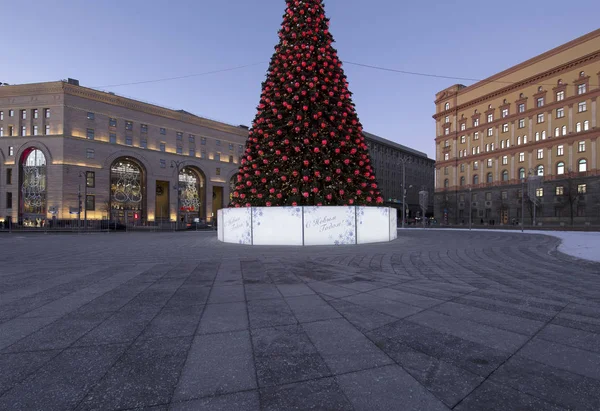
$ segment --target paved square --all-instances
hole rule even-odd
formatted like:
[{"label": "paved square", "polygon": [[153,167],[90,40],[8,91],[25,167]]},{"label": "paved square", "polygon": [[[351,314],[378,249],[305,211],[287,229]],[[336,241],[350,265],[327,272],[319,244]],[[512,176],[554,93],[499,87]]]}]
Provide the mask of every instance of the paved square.
[{"label": "paved square", "polygon": [[580,261],[554,252],[559,240],[545,236],[510,233],[406,230],[393,243],[343,247],[250,247],[217,243],[215,232],[149,233],[120,233],[80,235],[5,234],[0,237],[0,410],[278,410],[295,409],[352,410],[600,410],[600,264]]}]

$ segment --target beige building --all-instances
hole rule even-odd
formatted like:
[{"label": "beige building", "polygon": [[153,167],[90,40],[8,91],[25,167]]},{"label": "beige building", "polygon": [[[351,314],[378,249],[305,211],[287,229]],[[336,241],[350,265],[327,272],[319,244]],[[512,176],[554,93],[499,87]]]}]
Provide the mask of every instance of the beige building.
[{"label": "beige building", "polygon": [[[590,33],[470,86],[455,85],[436,94],[436,183],[436,216],[450,224],[466,224],[470,217],[474,223],[513,224],[522,219],[527,223],[531,222],[534,206],[528,197],[526,181],[532,176],[540,176],[543,184],[530,195],[536,197],[538,222],[545,225],[600,223],[600,151],[598,147],[600,132],[598,121],[600,111],[597,101],[600,94],[600,29]],[[525,208],[520,202],[525,197]]]},{"label": "beige building", "polygon": [[78,195],[82,202],[81,218],[114,220],[139,224],[200,219],[210,221],[218,209],[226,206],[229,200],[229,183],[238,170],[239,158],[245,147],[247,128],[234,126],[198,117],[182,110],[176,111],[80,86],[78,80],[6,86],[0,87],[0,220],[10,218],[14,224],[35,225],[45,224],[51,220],[77,219]]}]

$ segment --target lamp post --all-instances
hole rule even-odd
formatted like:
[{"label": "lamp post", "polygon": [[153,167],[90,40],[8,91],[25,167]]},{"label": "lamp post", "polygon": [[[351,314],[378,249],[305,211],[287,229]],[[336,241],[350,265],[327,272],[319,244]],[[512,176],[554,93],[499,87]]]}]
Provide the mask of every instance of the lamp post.
[{"label": "lamp post", "polygon": [[401,227],[404,229],[405,228],[406,202],[406,186],[405,175],[406,175],[405,171],[406,163],[410,163],[412,160],[411,156],[405,154],[401,154],[398,158],[399,163],[402,167],[402,214],[401,212],[402,219],[402,223]]},{"label": "lamp post", "polygon": [[179,181],[180,171],[182,167],[186,161],[184,159],[183,161],[179,160],[171,160],[171,168],[176,168],[177,173],[176,178],[176,182],[177,182],[174,188],[177,190],[177,201],[176,224],[176,230],[180,229],[179,228],[179,220],[180,206],[180,202]]},{"label": "lamp post", "polygon": [[472,230],[472,188],[473,187],[469,186],[469,195],[468,199],[469,209],[469,230]]},{"label": "lamp post", "polygon": [[[79,174],[79,178],[83,177],[84,179],[84,203],[83,207],[84,213],[84,228],[87,228],[87,171],[80,171]],[[79,185],[78,195],[79,207],[79,217],[78,217],[80,220],[81,208],[81,183]]]}]

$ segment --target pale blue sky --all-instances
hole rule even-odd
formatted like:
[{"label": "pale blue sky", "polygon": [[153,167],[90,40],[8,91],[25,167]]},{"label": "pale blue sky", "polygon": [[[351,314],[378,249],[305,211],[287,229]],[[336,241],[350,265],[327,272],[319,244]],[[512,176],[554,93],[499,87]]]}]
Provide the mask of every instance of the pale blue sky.
[{"label": "pale blue sky", "polygon": [[[240,70],[170,81],[102,89],[175,109],[184,109],[199,115],[234,124],[251,124],[259,100],[260,88],[271,58],[285,7],[285,0],[187,0],[183,1],[119,0],[90,1],[58,0],[0,1],[2,48],[0,55],[0,81],[14,84],[57,80],[69,77],[80,79],[82,85],[93,87],[180,76],[256,63],[261,64]],[[580,0],[576,3],[534,0],[472,1],[326,0],[325,5],[341,60],[410,71],[470,78],[484,78],[597,28],[600,9],[597,0]],[[435,93],[457,81],[384,72],[345,64],[345,70],[361,122],[367,131],[434,155],[435,124],[432,119]]]}]

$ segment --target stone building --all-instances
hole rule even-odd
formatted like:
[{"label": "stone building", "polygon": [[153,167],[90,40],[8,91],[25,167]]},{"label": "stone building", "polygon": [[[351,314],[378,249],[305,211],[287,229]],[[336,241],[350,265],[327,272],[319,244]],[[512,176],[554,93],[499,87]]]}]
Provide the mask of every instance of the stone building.
[{"label": "stone building", "polygon": [[[527,225],[532,222],[535,213],[538,225],[600,224],[600,184],[598,140],[600,136],[598,98],[600,94],[600,29],[590,33],[467,87],[457,84],[436,94],[436,176],[435,210],[438,217],[449,224],[468,224],[469,218],[475,224],[515,224],[523,219]],[[539,176],[540,186],[530,185]]]},{"label": "stone building", "polygon": [[[236,176],[248,133],[247,127],[230,125],[196,116],[183,110],[172,110],[81,86],[77,80],[4,86],[0,86],[0,220],[10,219],[14,223],[33,226],[39,226],[51,220],[104,219],[125,223],[142,225],[175,221],[190,223],[195,219],[211,221],[217,210],[228,205],[231,182]],[[387,203],[400,209],[402,176],[398,157],[404,155],[411,158],[406,165],[407,203],[409,217],[415,217],[419,211],[418,191],[424,188],[433,194],[433,162],[425,154],[365,132],[373,158],[376,174]]]},{"label": "stone building", "polygon": [[217,210],[228,204],[231,178],[237,173],[240,156],[245,147],[247,128],[229,125],[199,117],[182,110],[176,111],[80,86],[78,80],[62,81],[0,87],[0,219],[9,218],[24,225],[40,225],[53,218],[61,220],[77,218],[78,198],[82,201],[81,218],[112,220],[131,223],[206,220],[210,221]]},{"label": "stone building", "polygon": [[393,207],[398,209],[398,217],[401,218],[402,190],[402,165],[401,158],[405,158],[406,184],[406,193],[407,219],[422,215],[419,199],[419,191],[428,191],[428,207],[426,212],[428,216],[433,214],[433,205],[435,161],[429,158],[426,154],[367,132],[364,132],[379,185],[385,201],[385,205]]}]

